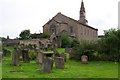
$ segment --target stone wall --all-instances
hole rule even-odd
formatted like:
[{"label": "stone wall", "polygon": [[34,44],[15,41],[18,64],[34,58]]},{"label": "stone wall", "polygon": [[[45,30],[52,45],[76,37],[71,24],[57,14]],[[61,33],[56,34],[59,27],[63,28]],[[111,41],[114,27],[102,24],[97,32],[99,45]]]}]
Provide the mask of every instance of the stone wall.
[{"label": "stone wall", "polygon": [[[88,25],[86,25],[82,24],[75,20],[64,15],[60,13],[58,13],[54,18],[53,16],[53,20],[52,18],[48,23],[43,26],[43,32],[47,32],[51,33],[50,28],[50,27],[53,23],[56,27],[56,34],[57,34],[64,30],[66,31],[71,35],[73,35],[80,40],[82,39],[83,40],[97,40],[97,34],[98,36],[97,31],[98,30]],[[71,32],[70,27],[74,28],[71,30],[74,32]]]}]

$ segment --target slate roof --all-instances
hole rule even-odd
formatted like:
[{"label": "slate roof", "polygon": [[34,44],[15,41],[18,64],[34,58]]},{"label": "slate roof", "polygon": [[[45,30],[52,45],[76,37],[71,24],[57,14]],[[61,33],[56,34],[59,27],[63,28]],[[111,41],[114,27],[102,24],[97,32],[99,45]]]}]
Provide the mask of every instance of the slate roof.
[{"label": "slate roof", "polygon": [[[43,25],[43,28],[46,24],[49,24],[53,19],[54,21],[58,22],[58,21],[54,20],[55,17],[57,17],[58,15],[64,16],[64,17],[69,18],[70,20],[72,20],[78,23],[78,24],[84,25],[84,26],[88,27],[97,31],[99,30],[90,26],[85,24],[83,24],[76,20],[66,16],[60,12],[56,14],[52,19],[47,22],[45,25]],[[64,22],[65,24],[67,24],[66,22]],[[59,22],[60,23],[60,22]],[[62,22],[63,23],[63,22]]]}]

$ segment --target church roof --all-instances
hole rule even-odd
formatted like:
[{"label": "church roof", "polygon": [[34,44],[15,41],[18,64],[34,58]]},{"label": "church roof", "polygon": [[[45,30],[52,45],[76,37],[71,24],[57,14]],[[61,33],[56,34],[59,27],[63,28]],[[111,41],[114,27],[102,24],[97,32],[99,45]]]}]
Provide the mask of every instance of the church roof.
[{"label": "church roof", "polygon": [[[53,19],[59,15],[63,16],[70,19],[71,20],[72,20],[78,23],[79,24],[83,25],[90,28],[98,31],[99,30],[88,25],[80,23],[80,22],[67,16],[66,16],[60,12],[58,13],[50,20],[44,25],[43,24],[43,28],[46,24],[49,24],[52,20],[56,21],[56,20]],[[68,24],[66,22],[63,23]],[[57,22],[58,22],[59,21],[57,21]]]}]

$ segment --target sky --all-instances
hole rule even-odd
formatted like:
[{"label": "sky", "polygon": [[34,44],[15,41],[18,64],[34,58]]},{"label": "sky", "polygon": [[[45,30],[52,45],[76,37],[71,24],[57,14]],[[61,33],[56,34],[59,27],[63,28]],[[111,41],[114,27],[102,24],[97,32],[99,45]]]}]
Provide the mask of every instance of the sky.
[{"label": "sky", "polygon": [[[79,19],[79,13],[81,4],[81,0],[0,0],[0,37],[7,37],[7,34],[10,38],[14,38],[19,37],[19,35],[21,31],[26,29],[30,29],[31,33],[38,33],[43,32],[43,30],[42,26],[51,19],[59,12],[60,12],[65,15],[74,19],[77,20]],[[117,28],[118,26],[118,3],[120,0],[83,0],[86,12],[86,18],[88,21],[88,25],[98,29],[98,35],[102,35],[104,33],[103,30],[107,30],[111,28]]]}]

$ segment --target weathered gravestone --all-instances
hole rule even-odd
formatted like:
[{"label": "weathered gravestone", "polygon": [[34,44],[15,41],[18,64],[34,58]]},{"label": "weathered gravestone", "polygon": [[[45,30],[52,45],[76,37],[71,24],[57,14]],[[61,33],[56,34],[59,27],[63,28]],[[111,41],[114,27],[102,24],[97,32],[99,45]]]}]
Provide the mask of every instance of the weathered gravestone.
[{"label": "weathered gravestone", "polygon": [[68,53],[72,52],[71,51],[71,48],[65,48],[65,52]]},{"label": "weathered gravestone", "polygon": [[29,53],[28,49],[23,49],[22,52],[22,56],[24,64],[25,63],[29,63],[30,61]]},{"label": "weathered gravestone", "polygon": [[69,53],[69,59],[72,60],[75,58],[75,52],[74,48],[71,48],[71,49]]},{"label": "weathered gravestone", "polygon": [[12,55],[12,65],[15,66],[19,66],[20,65],[19,62],[19,53],[17,48],[14,48],[14,51]]},{"label": "weathered gravestone", "polygon": [[88,62],[88,56],[84,55],[82,55],[81,58],[81,60],[83,64],[87,64]]},{"label": "weathered gravestone", "polygon": [[51,73],[52,72],[53,64],[53,60],[48,57],[47,57],[45,58],[44,59],[44,60],[42,64],[42,72],[45,73]]},{"label": "weathered gravestone", "polygon": [[62,57],[66,63],[66,55],[67,54],[63,53],[59,55],[61,56],[59,57]]},{"label": "weathered gravestone", "polygon": [[59,52],[55,49],[53,50],[54,54],[54,57],[60,57],[60,56]]},{"label": "weathered gravestone", "polygon": [[64,58],[60,57],[55,57],[55,61],[54,59],[56,68],[63,69],[65,67],[64,64]]},{"label": "weathered gravestone", "polygon": [[38,64],[42,64],[43,62],[44,56],[42,52],[38,52],[40,53],[37,53],[36,60],[37,65]]},{"label": "weathered gravestone", "polygon": [[3,47],[3,52],[2,57],[10,56],[11,54],[12,53],[8,50],[4,48]]}]

